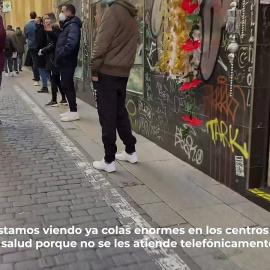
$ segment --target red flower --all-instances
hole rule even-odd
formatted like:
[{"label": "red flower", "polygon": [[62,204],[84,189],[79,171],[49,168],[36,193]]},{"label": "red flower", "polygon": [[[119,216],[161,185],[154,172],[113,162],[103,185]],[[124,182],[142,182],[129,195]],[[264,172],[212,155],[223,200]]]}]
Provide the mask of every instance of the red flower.
[{"label": "red flower", "polygon": [[191,117],[190,116],[186,114],[186,115],[182,117],[183,120],[187,122],[191,121]]},{"label": "red flower", "polygon": [[199,126],[200,128],[202,121],[200,120],[196,117],[192,117],[191,121],[190,121],[187,123],[191,126]]},{"label": "red flower", "polygon": [[183,120],[187,122],[190,126],[199,126],[200,128],[202,121],[200,120],[196,117],[190,117],[190,116],[186,114],[186,115],[182,117]]},{"label": "red flower", "polygon": [[202,43],[198,40],[194,41],[192,39],[188,39],[181,47],[184,51],[189,52],[190,52],[199,48],[201,44]]},{"label": "red flower", "polygon": [[186,90],[193,88],[194,88],[199,84],[202,82],[196,78],[194,79],[190,82],[187,82],[183,83],[183,84],[179,90],[181,91]]},{"label": "red flower", "polygon": [[192,0],[183,0],[181,7],[184,10],[188,13],[189,13],[189,14],[194,12],[198,7],[198,2],[197,0],[194,4]]}]

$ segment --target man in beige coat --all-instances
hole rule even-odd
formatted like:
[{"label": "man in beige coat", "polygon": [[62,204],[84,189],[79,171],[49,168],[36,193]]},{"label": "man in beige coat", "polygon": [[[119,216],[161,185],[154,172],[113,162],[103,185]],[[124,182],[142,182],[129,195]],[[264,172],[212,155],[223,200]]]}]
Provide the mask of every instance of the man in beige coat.
[{"label": "man in beige coat", "polygon": [[[111,172],[115,172],[115,157],[119,160],[135,163],[138,161],[135,148],[136,139],[132,134],[131,127],[127,111],[125,106],[126,94],[126,88],[131,69],[134,64],[139,35],[138,26],[136,19],[138,10],[127,0],[107,0],[108,8],[103,15],[93,50],[92,54],[91,63],[92,79],[95,90],[97,90],[97,103],[100,122],[102,129],[102,138],[105,150],[105,156],[103,160],[94,162],[93,166],[97,169]],[[116,143],[116,129],[126,148],[123,153],[116,155],[117,150]]]}]

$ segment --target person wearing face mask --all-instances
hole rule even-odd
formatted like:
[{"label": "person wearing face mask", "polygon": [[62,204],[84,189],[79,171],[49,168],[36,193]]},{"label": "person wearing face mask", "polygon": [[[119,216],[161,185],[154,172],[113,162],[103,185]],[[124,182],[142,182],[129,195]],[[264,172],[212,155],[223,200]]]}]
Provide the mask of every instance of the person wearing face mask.
[{"label": "person wearing face mask", "polygon": [[55,36],[51,38],[57,41],[56,45],[55,62],[56,66],[60,68],[61,81],[61,85],[64,92],[67,98],[69,106],[69,110],[65,114],[60,115],[61,121],[66,122],[72,121],[79,120],[79,115],[77,111],[76,94],[74,84],[74,79],[73,79],[76,67],[77,67],[77,60],[80,47],[81,32],[82,24],[81,20],[76,16],[76,10],[74,6],[70,4],[62,5],[62,11],[59,16],[60,21],[60,25],[62,29],[58,39]]},{"label": "person wearing face mask", "polygon": [[[134,64],[139,36],[138,25],[136,19],[138,11],[131,3],[133,1],[123,0],[107,0],[106,2],[109,6],[102,18],[92,53],[91,62],[91,66],[92,80],[94,88],[97,92],[97,105],[99,117],[102,129],[102,136],[105,152],[105,157],[100,161],[95,161],[93,164],[94,168],[108,172],[113,172],[116,170],[115,163],[115,159],[132,163],[136,163],[138,160],[135,148],[136,139],[132,134],[129,118],[125,104],[126,98],[126,88],[131,69]],[[117,150],[116,143],[116,130],[125,146],[125,152],[116,155]]]},{"label": "person wearing face mask", "polygon": [[[44,55],[46,58],[46,68],[47,72],[49,72],[51,82],[52,100],[45,106],[57,107],[58,105],[57,98],[57,94],[58,90],[60,91],[62,98],[60,102],[61,105],[67,105],[67,101],[64,93],[62,90],[60,78],[60,73],[59,69],[55,66],[55,51],[56,45],[51,36],[55,36],[57,40],[60,34],[60,28],[58,23],[56,23],[56,18],[54,13],[48,13],[46,14],[45,15],[45,22],[44,27],[47,34],[47,46],[44,48],[40,50],[40,55]],[[48,29],[50,30],[51,29],[53,31],[48,31]]]},{"label": "person wearing face mask", "polygon": [[42,87],[40,91],[37,92],[40,93],[48,93],[47,81],[48,75],[46,69],[46,57],[45,59],[44,55],[40,54],[40,50],[47,46],[47,37],[46,33],[44,29],[43,20],[41,17],[37,17],[35,20],[36,24],[36,34],[35,39],[36,51],[38,54],[38,68],[39,72],[42,82]]}]

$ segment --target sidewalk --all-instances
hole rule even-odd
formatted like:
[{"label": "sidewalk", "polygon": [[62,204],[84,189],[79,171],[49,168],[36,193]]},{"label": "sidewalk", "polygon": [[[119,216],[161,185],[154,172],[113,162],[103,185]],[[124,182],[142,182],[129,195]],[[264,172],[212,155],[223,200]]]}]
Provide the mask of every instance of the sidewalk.
[{"label": "sidewalk", "polygon": [[[0,218],[0,227],[25,224],[65,226],[72,224],[78,225],[87,223],[93,226],[112,226],[129,224],[157,227],[206,228],[204,227],[237,228],[252,226],[270,227],[270,214],[266,211],[165,151],[141,136],[137,135],[138,143],[137,147],[140,163],[134,165],[123,163],[117,163],[117,172],[104,177],[98,173],[93,171],[90,162],[103,157],[103,148],[101,140],[101,132],[96,109],[79,100],[78,104],[81,120],[73,123],[62,123],[58,114],[65,111],[66,107],[52,108],[45,108],[44,104],[50,100],[50,94],[37,94],[37,89],[33,85],[31,72],[26,70],[17,78],[5,78],[0,100],[0,119],[4,120],[0,138],[0,146],[2,153],[0,157],[0,166],[6,165],[0,175],[0,195],[2,214]],[[164,269],[247,270],[269,270],[270,261],[268,249],[243,249],[233,248],[220,250],[212,248],[178,248],[174,252],[157,250],[154,255],[144,250],[136,251],[128,249],[126,253],[117,249],[112,249],[96,256],[91,262],[80,260],[83,256],[81,251],[64,255],[56,254],[49,250],[44,250],[32,257],[19,258],[19,253],[9,253],[2,256],[5,269],[25,270],[30,269],[85,269],[160,269],[158,265]],[[204,231],[204,235],[171,236],[176,240],[229,239],[228,235],[207,235]],[[256,235],[234,235],[232,239],[258,240],[263,238]],[[19,171],[14,173],[13,167],[7,167],[6,157],[12,159],[12,163]],[[9,181],[20,181],[16,178],[20,176],[24,184],[16,187]],[[69,266],[54,266],[62,260],[65,264],[71,259]],[[29,167],[36,165],[36,173],[30,173]],[[51,160],[59,163],[57,168],[52,168]],[[20,160],[29,161],[25,170]],[[37,142],[40,147],[34,150],[31,144]],[[37,181],[23,180],[27,176],[33,177]],[[119,151],[124,149],[119,141],[118,145]],[[11,145],[15,153],[8,153]],[[74,147],[68,138],[75,142],[77,147]],[[64,177],[72,174],[72,180]],[[103,255],[107,252],[120,253]],[[3,254],[7,251],[0,249],[0,253]],[[89,183],[84,175],[89,176]],[[98,176],[103,181],[96,181]],[[270,240],[268,234],[264,239]],[[50,147],[51,151],[43,152]],[[68,157],[65,152],[71,153]],[[90,258],[88,252],[86,257]]]}]

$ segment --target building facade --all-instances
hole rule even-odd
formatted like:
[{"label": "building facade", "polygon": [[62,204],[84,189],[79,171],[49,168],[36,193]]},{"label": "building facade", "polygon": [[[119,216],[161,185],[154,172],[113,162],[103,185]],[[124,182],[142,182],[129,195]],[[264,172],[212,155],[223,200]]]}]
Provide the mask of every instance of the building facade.
[{"label": "building facade", "polygon": [[[12,28],[20,27],[23,29],[24,25],[30,20],[30,12],[32,11],[36,11],[37,15],[43,17],[44,17],[45,13],[50,12],[54,10],[54,0],[45,0],[47,1],[39,0],[10,0],[7,2],[11,2],[12,9],[11,12],[8,12],[4,14],[5,18],[5,24],[7,25],[11,25],[14,27]],[[5,4],[5,1],[1,1],[4,2]]]},{"label": "building facade", "polygon": [[[268,209],[270,200],[269,189],[270,183],[268,179],[269,145],[270,51],[270,7],[268,2],[248,0],[237,1],[225,0],[204,0],[196,2],[189,0],[135,0],[131,2],[138,8],[138,23],[140,38],[135,62],[128,85],[127,107],[133,129],[181,159],[225,185]],[[78,69],[76,75],[76,85],[79,98],[95,106],[90,80],[91,76],[90,61],[91,49],[97,32],[97,28],[105,8],[100,1],[92,0],[74,1],[57,1],[58,6],[67,2],[76,2],[76,6],[83,21],[83,31]]]}]

